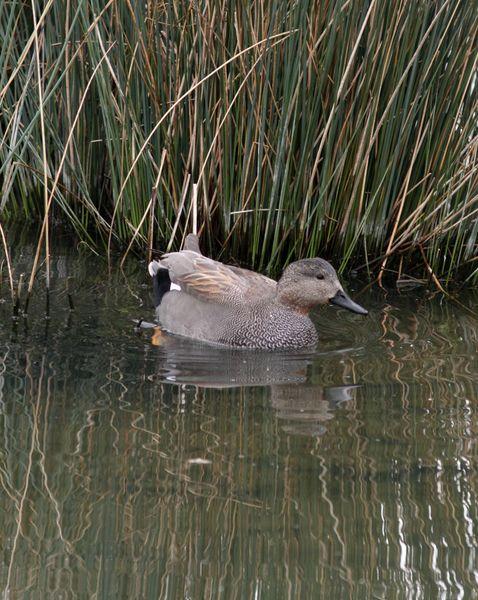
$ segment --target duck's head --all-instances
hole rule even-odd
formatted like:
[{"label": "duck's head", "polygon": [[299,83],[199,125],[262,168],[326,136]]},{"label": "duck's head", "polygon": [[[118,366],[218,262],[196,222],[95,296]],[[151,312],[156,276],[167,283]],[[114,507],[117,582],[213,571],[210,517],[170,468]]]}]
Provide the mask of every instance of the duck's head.
[{"label": "duck's head", "polygon": [[277,290],[277,297],[280,302],[304,314],[308,313],[313,307],[330,303],[347,309],[358,314],[367,315],[368,311],[355,302],[345,293],[334,268],[325,260],[318,258],[311,258],[297,261],[290,264],[284,271],[278,283]]}]

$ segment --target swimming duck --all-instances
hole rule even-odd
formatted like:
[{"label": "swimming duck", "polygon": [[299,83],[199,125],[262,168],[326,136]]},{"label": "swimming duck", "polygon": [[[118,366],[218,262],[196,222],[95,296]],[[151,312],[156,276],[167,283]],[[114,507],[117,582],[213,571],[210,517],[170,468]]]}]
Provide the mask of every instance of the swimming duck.
[{"label": "swimming duck", "polygon": [[163,329],[171,333],[211,343],[237,347],[272,349],[296,349],[314,346],[318,340],[317,330],[309,316],[310,310],[316,306],[331,303],[362,315],[368,314],[364,308],[352,301],[344,291],[332,266],[321,258],[302,259],[288,265],[278,282],[252,271],[220,263],[202,255],[200,251],[197,236],[189,234],[183,251],[168,253],[150,263],[148,269],[152,277],[157,321]]}]

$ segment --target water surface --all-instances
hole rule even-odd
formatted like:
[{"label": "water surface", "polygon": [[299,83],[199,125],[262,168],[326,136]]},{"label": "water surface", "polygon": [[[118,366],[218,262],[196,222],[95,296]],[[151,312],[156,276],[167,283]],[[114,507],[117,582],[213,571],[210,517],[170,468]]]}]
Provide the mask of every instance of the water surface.
[{"label": "water surface", "polygon": [[[12,320],[5,276],[1,285],[0,324],[0,586],[5,598],[132,598],[136,599],[217,598],[476,598],[478,586],[478,425],[477,296],[470,292],[459,297],[463,307],[423,288],[391,295],[375,290],[363,292],[358,301],[371,310],[367,319],[331,307],[318,311],[315,317],[322,341],[316,352],[290,354],[224,350],[169,337],[153,337],[151,331],[135,332],[131,319],[153,317],[145,265],[132,260],[125,271],[107,268],[100,260],[73,249],[55,253],[50,319],[44,319],[45,297],[40,281],[27,318]],[[27,247],[15,256],[16,273],[28,269],[32,251]],[[67,289],[72,293],[75,311],[68,310]]]}]

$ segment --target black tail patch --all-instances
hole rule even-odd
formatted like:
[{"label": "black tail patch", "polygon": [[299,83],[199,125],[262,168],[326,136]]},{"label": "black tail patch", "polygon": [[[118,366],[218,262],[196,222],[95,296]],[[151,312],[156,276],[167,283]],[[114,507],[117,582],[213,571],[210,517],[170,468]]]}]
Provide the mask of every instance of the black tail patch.
[{"label": "black tail patch", "polygon": [[155,308],[160,305],[163,297],[166,293],[170,291],[171,282],[168,269],[159,268],[156,274],[153,278],[153,286],[154,302]]}]

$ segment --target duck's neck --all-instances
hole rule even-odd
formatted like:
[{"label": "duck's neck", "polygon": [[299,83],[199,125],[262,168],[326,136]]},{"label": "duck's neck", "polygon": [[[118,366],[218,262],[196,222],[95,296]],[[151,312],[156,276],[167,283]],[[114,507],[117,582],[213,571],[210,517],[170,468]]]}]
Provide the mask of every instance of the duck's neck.
[{"label": "duck's neck", "polygon": [[303,302],[303,300],[297,292],[297,289],[291,286],[284,285],[280,285],[281,282],[277,282],[276,299],[279,304],[302,315],[308,315],[312,307],[307,303]]}]

